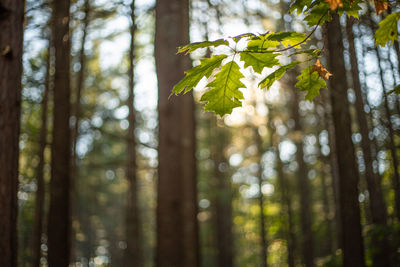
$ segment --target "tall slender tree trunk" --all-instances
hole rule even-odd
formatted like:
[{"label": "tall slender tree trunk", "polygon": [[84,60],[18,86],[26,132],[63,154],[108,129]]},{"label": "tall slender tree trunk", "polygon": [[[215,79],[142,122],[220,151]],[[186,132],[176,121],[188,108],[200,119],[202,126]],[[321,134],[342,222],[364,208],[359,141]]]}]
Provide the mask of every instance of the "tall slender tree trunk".
[{"label": "tall slender tree trunk", "polygon": [[293,74],[289,77],[290,81],[289,85],[292,90],[292,116],[295,123],[294,128],[294,132],[295,140],[293,140],[296,145],[296,160],[298,164],[297,178],[298,180],[298,188],[300,192],[300,208],[301,228],[302,260],[306,267],[310,267],[314,266],[314,249],[312,227],[312,213],[310,184],[307,173],[307,167],[304,160],[304,156],[302,134],[303,131],[300,120],[299,107],[299,97],[294,87],[295,81],[294,77]]},{"label": "tall slender tree trunk", "polygon": [[136,122],[135,118],[136,112],[134,106],[134,78],[135,56],[135,34],[136,30],[135,17],[135,1],[131,1],[131,20],[130,33],[131,37],[129,53],[129,71],[128,75],[129,79],[129,94],[128,101],[129,113],[128,118],[129,124],[127,140],[128,154],[127,179],[129,184],[128,197],[126,220],[126,233],[127,247],[124,253],[124,258],[125,266],[142,266],[142,258],[139,235],[140,231],[140,220],[138,200],[137,173],[136,150],[136,143],[135,134]]},{"label": "tall slender tree trunk", "polygon": [[286,236],[287,244],[288,255],[287,262],[289,267],[295,267],[296,234],[295,236],[294,224],[293,220],[294,220],[292,204],[292,200],[289,194],[289,184],[284,174],[283,169],[283,164],[280,158],[280,154],[279,145],[275,144],[276,157],[277,161],[276,167],[279,186],[281,191],[282,205],[284,210],[287,215],[287,228],[285,232]]},{"label": "tall slender tree trunk", "polygon": [[181,56],[176,56],[176,48],[189,42],[189,16],[188,11],[189,5],[187,0],[173,0],[167,1],[157,0],[156,5],[156,22],[155,51],[159,98],[158,103],[159,125],[159,148],[158,182],[157,189],[158,193],[157,208],[157,233],[156,266],[176,267],[185,266],[191,266],[195,267],[199,265],[197,220],[196,181],[194,155],[195,146],[194,133],[194,120],[192,99],[190,94],[183,97],[168,98],[174,85],[182,78],[184,71],[189,65],[188,59]]},{"label": "tall slender tree trunk", "polygon": [[327,130],[330,150],[329,157],[330,167],[330,171],[332,179],[331,183],[332,187],[334,203],[334,208],[335,212],[334,216],[335,226],[337,234],[337,240],[335,248],[342,248],[342,239],[341,220],[340,207],[339,184],[339,170],[337,156],[336,147],[335,132],[332,115],[331,108],[328,97],[328,92],[322,90],[321,95],[322,104],[323,104],[325,108],[323,120],[323,128]]},{"label": "tall slender tree trunk", "polygon": [[217,125],[217,119],[213,119],[210,127],[212,130],[211,136],[214,141],[211,147],[211,157],[214,163],[213,172],[213,187],[217,188],[214,202],[215,204],[214,209],[216,230],[217,252],[217,258],[218,266],[231,267],[233,266],[233,246],[232,223],[232,190],[230,181],[230,177],[228,173],[227,160],[224,154],[229,141],[229,139],[227,131]]},{"label": "tall slender tree trunk", "polygon": [[[354,44],[353,28],[354,18],[348,18],[346,29],[347,33],[347,37],[349,44],[349,48],[351,67],[353,86],[356,96],[356,104],[357,116],[360,132],[362,137],[361,144],[365,165],[365,176],[370,197],[370,208],[372,223],[378,226],[385,226],[387,221],[387,215],[386,208],[379,179],[373,170],[373,161],[371,147],[371,143],[369,139],[369,132],[367,119],[364,110],[364,103],[362,94],[357,61],[356,52]],[[388,241],[386,236],[373,242],[379,248],[373,251],[373,265],[377,267],[380,266],[390,266],[390,250],[388,247]]]},{"label": "tall slender tree trunk", "polygon": [[53,136],[52,141],[51,170],[50,195],[50,206],[48,220],[48,262],[50,267],[59,267],[68,266],[70,257],[71,232],[70,199],[70,172],[68,169],[71,159],[71,145],[69,121],[70,117],[70,41],[69,25],[70,13],[70,0],[59,0],[53,2],[53,39],[55,50],[54,98]]},{"label": "tall slender tree trunk", "polygon": [[185,253],[184,262],[184,266],[200,266],[199,239],[198,223],[197,216],[198,212],[197,187],[197,170],[195,154],[196,150],[195,121],[195,105],[192,92],[184,96],[179,96],[183,98],[183,102],[182,125],[184,125],[181,143],[183,151],[182,152],[182,162],[183,176],[182,187],[183,201],[184,237],[185,235],[184,244]]},{"label": "tall slender tree trunk", "polygon": [[334,74],[329,82],[333,120],[335,131],[335,142],[338,161],[339,173],[339,190],[340,204],[343,257],[343,267],[361,267],[365,266],[363,244],[360,219],[360,210],[358,200],[358,189],[359,177],[354,153],[354,149],[351,137],[350,117],[347,96],[347,87],[345,66],[343,54],[343,47],[341,30],[338,16],[334,15],[332,21],[327,24],[325,30],[326,48],[329,70]]},{"label": "tall slender tree trunk", "polygon": [[18,209],[17,202],[18,180],[19,139],[20,127],[21,91],[22,57],[23,43],[23,29],[25,0],[0,0],[0,110],[0,208],[0,266],[9,267],[17,267],[17,217]]},{"label": "tall slender tree trunk", "polygon": [[[334,255],[336,250],[335,241],[334,234],[335,236],[335,229],[333,221],[334,217],[332,216],[333,212],[331,210],[332,204],[331,206],[329,195],[331,195],[330,189],[333,187],[332,166],[330,166],[329,157],[324,155],[322,152],[322,146],[321,141],[322,140],[318,139],[318,145],[319,151],[318,156],[321,162],[320,175],[321,191],[323,208],[324,218],[324,222],[327,226],[325,242],[326,245],[325,250],[326,254]],[[327,112],[326,107],[320,106],[322,111],[318,117],[321,127],[318,131],[326,129],[325,114]]]},{"label": "tall slender tree trunk", "polygon": [[378,47],[375,47],[375,50],[378,62],[379,69],[379,73],[383,90],[383,99],[384,109],[387,120],[387,126],[389,133],[389,141],[390,146],[389,148],[391,153],[393,169],[393,173],[392,180],[395,198],[395,209],[397,218],[400,220],[400,181],[399,164],[399,160],[397,154],[396,144],[394,138],[395,134],[393,128],[393,124],[391,120],[391,112],[389,107],[389,103],[388,99],[386,86],[384,82],[385,81],[384,76],[381,65],[381,58]]},{"label": "tall slender tree trunk", "polygon": [[264,212],[265,202],[264,196],[262,192],[263,178],[262,179],[263,174],[263,170],[262,157],[264,151],[263,146],[263,141],[258,131],[258,127],[253,126],[253,132],[258,150],[258,169],[257,174],[259,190],[258,203],[260,211],[260,225],[261,247],[261,267],[267,267],[268,263],[267,253],[268,249],[268,245],[266,229],[266,217]]},{"label": "tall slender tree trunk", "polygon": [[272,109],[268,104],[268,119],[267,126],[270,133],[270,140],[271,148],[274,150],[276,159],[276,164],[275,168],[277,172],[277,178],[278,184],[280,191],[280,197],[282,213],[283,215],[287,215],[287,221],[284,221],[284,233],[287,244],[287,263],[289,267],[295,267],[295,250],[296,238],[294,228],[292,202],[289,192],[289,188],[290,186],[284,174],[283,169],[283,164],[280,157],[279,143],[273,123],[273,118]]},{"label": "tall slender tree trunk", "polygon": [[51,56],[51,41],[49,41],[49,47],[47,57],[46,73],[45,84],[45,88],[43,94],[41,107],[41,123],[39,147],[39,163],[37,167],[37,190],[35,196],[35,203],[34,224],[32,241],[32,262],[34,267],[40,267],[41,249],[41,239],[43,231],[44,204],[45,200],[44,164],[45,160],[44,153],[46,148],[47,142],[47,132],[48,110],[48,97],[50,89],[50,78]]},{"label": "tall slender tree trunk", "polygon": [[[81,45],[79,55],[79,59],[80,69],[78,73],[78,77],[76,81],[76,89],[75,102],[73,108],[74,116],[75,120],[71,135],[72,144],[71,167],[70,171],[71,173],[71,180],[70,184],[71,198],[70,200],[71,204],[71,220],[76,219],[75,202],[76,201],[78,192],[77,191],[76,185],[79,175],[78,164],[78,160],[76,152],[76,147],[79,136],[79,125],[81,118],[81,104],[80,102],[85,80],[86,62],[87,58],[85,52],[85,46],[87,37],[87,33],[90,20],[90,0],[85,0],[84,5],[84,12],[85,16],[83,19],[83,28],[82,32]],[[71,259],[73,259],[75,255],[75,242],[73,242],[75,233],[77,229],[71,228]]]}]

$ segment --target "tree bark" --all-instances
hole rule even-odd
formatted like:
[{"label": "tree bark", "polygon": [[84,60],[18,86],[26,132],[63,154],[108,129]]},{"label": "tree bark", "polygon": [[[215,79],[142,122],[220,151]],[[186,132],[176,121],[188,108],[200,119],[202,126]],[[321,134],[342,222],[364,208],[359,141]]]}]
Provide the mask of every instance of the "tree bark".
[{"label": "tree bark", "polygon": [[213,161],[213,177],[212,179],[213,187],[217,189],[215,193],[214,206],[215,224],[217,247],[217,260],[218,266],[231,267],[233,266],[233,247],[232,224],[232,190],[230,180],[228,173],[227,160],[225,154],[226,146],[228,145],[229,139],[227,131],[216,124],[218,119],[212,119],[210,127],[211,131],[211,140],[214,140],[211,146],[211,157]]},{"label": "tree bark", "polygon": [[129,53],[129,71],[128,75],[129,79],[129,94],[128,101],[129,113],[128,118],[129,124],[127,140],[128,154],[127,179],[129,184],[128,197],[126,220],[126,233],[127,247],[124,253],[124,258],[125,266],[142,266],[142,256],[139,235],[140,237],[140,218],[138,200],[137,171],[136,152],[136,141],[135,137],[136,119],[135,121],[136,112],[134,106],[134,96],[135,98],[134,87],[135,84],[134,79],[135,55],[135,34],[136,30],[135,13],[135,1],[131,1],[131,14],[130,18],[131,20],[130,33],[131,37]]},{"label": "tree bark", "polygon": [[[351,67],[353,86],[356,96],[356,104],[357,116],[360,132],[362,137],[361,142],[361,148],[362,148],[365,165],[365,178],[367,183],[368,191],[370,195],[370,208],[372,223],[378,226],[385,226],[387,222],[387,213],[382,191],[378,175],[373,172],[373,161],[371,147],[371,143],[369,139],[369,131],[367,119],[364,110],[364,103],[362,94],[357,61],[356,52],[354,44],[353,28],[354,18],[349,18],[346,27],[347,37],[349,44],[349,48]],[[386,236],[384,238],[376,239],[373,244],[378,248],[374,250],[373,257],[373,266],[390,266],[390,248],[388,248],[388,240]]]},{"label": "tree bark", "polygon": [[324,123],[323,127],[327,130],[328,134],[329,145],[330,151],[329,155],[331,178],[332,176],[332,187],[335,213],[334,218],[337,233],[337,237],[336,248],[342,248],[342,237],[341,220],[340,207],[339,184],[339,170],[337,156],[336,146],[335,131],[333,123],[332,112],[331,106],[329,102],[328,92],[322,90],[321,95],[322,104],[325,106],[324,118],[323,119]]},{"label": "tree bark", "polygon": [[53,38],[55,50],[54,98],[53,136],[52,141],[50,196],[50,205],[48,223],[48,262],[50,267],[59,267],[68,266],[70,257],[71,232],[70,187],[70,172],[68,169],[71,159],[71,145],[69,121],[70,117],[70,38],[69,27],[70,11],[70,0],[53,1]]},{"label": "tree bark", "polygon": [[42,123],[40,131],[39,152],[39,163],[37,167],[37,190],[35,196],[35,206],[34,221],[32,249],[32,262],[34,267],[40,267],[41,249],[41,239],[43,231],[44,204],[45,198],[44,166],[45,160],[44,153],[46,148],[47,142],[47,132],[48,110],[48,97],[50,89],[50,78],[51,56],[51,41],[49,41],[49,47],[47,57],[46,73],[45,84],[45,88],[43,94],[42,100],[41,121]]},{"label": "tree bark", "polygon": [[383,90],[383,99],[384,109],[387,120],[387,126],[389,134],[390,150],[392,158],[393,172],[392,180],[395,198],[395,206],[396,216],[400,221],[400,180],[399,165],[399,161],[397,156],[396,145],[394,138],[395,134],[393,129],[393,125],[391,119],[391,112],[389,107],[389,103],[387,95],[387,90],[384,81],[384,76],[381,65],[381,57],[379,51],[377,47],[375,47],[375,50],[378,62],[379,69],[379,73]]},{"label": "tree bark", "polygon": [[158,193],[157,208],[157,233],[156,266],[176,267],[185,266],[198,266],[197,212],[196,189],[196,181],[194,155],[195,146],[194,133],[194,119],[191,95],[176,97],[168,99],[173,87],[182,77],[185,70],[188,66],[188,59],[181,56],[176,56],[176,48],[189,42],[189,29],[188,0],[158,1],[156,3],[156,22],[155,51],[159,98],[158,103],[159,125],[159,148],[158,182],[157,189]]},{"label": "tree bark", "polygon": [[287,214],[287,221],[284,222],[284,233],[287,244],[287,261],[288,267],[294,267],[295,265],[296,236],[294,230],[292,200],[289,193],[290,189],[290,185],[285,176],[283,170],[283,164],[280,158],[279,142],[279,138],[273,125],[273,120],[272,109],[268,104],[268,121],[267,125],[270,132],[270,140],[271,148],[274,150],[276,159],[276,164],[275,168],[277,172],[277,180],[280,193],[281,209],[282,215],[284,218]]},{"label": "tree bark", "polygon": [[325,29],[326,49],[329,69],[333,74],[329,82],[333,121],[335,132],[335,142],[338,161],[339,173],[339,190],[340,204],[343,257],[343,266],[360,267],[365,266],[363,244],[360,219],[360,210],[358,200],[358,186],[359,180],[358,173],[351,136],[350,117],[347,96],[347,87],[345,66],[343,54],[343,47],[341,30],[338,16],[334,15],[332,21],[327,24]]},{"label": "tree bark", "polygon": [[311,197],[310,184],[307,173],[307,167],[304,161],[304,156],[302,134],[303,131],[300,120],[299,107],[299,97],[294,87],[295,81],[293,74],[289,78],[289,85],[292,90],[292,117],[295,123],[294,128],[294,142],[296,146],[296,159],[298,166],[297,177],[298,181],[297,185],[300,193],[300,207],[301,229],[302,261],[306,267],[310,267],[314,266],[314,249],[312,227],[312,214]]},{"label": "tree bark", "polygon": [[287,215],[287,220],[286,235],[288,255],[287,262],[289,267],[294,267],[295,265],[296,236],[295,234],[294,225],[293,218],[294,220],[292,204],[292,200],[289,193],[289,184],[284,174],[283,169],[283,165],[279,155],[280,155],[279,144],[275,143],[275,147],[277,163],[276,165],[277,175],[278,181],[281,193],[281,198],[283,209]]},{"label": "tree bark", "polygon": [[23,46],[23,29],[25,0],[0,0],[0,110],[0,208],[0,266],[9,267],[17,267],[17,218],[18,208],[17,203],[19,145],[20,123],[21,93],[22,56]]},{"label": "tree bark", "polygon": [[263,147],[263,142],[262,138],[258,132],[258,127],[253,126],[253,133],[255,138],[258,151],[258,169],[257,174],[259,189],[258,203],[260,211],[260,226],[261,248],[261,267],[267,267],[268,263],[268,255],[267,253],[268,249],[268,245],[266,229],[266,217],[264,212],[265,202],[264,196],[262,192],[263,178],[262,179],[263,173],[263,169],[262,158],[264,150]]},{"label": "tree bark", "polygon": [[[84,5],[84,10],[85,16],[83,19],[83,28],[82,32],[81,45],[79,55],[79,59],[80,69],[78,73],[78,77],[76,81],[76,89],[75,102],[73,107],[74,117],[75,119],[71,135],[72,144],[71,167],[70,171],[71,173],[71,186],[70,184],[71,198],[70,200],[71,204],[71,220],[76,220],[75,202],[77,198],[76,182],[79,178],[78,161],[76,151],[76,147],[79,136],[79,125],[81,118],[81,97],[84,85],[85,78],[86,64],[87,58],[85,52],[85,46],[87,37],[87,33],[90,20],[90,0],[85,0]],[[71,241],[71,259],[73,259],[75,255],[75,242]],[[77,229],[71,228],[71,237],[73,241]]]}]

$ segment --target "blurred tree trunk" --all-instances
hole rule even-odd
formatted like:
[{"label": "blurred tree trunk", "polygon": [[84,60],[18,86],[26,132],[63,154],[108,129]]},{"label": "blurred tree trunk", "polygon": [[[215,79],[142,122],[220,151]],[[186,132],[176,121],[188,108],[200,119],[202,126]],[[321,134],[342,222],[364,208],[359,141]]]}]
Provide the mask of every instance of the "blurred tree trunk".
[{"label": "blurred tree trunk", "polygon": [[[266,229],[266,217],[264,212],[265,202],[264,195],[262,191],[263,179],[263,170],[264,170],[262,162],[262,158],[264,151],[263,145],[263,141],[258,131],[258,127],[253,125],[253,132],[256,142],[258,153],[258,169],[257,173],[258,183],[259,188],[258,203],[260,211],[260,225],[261,247],[261,267],[267,267],[268,263],[268,245]],[[272,147],[272,142],[270,142],[270,143]]]},{"label": "blurred tree trunk", "polygon": [[[285,238],[287,243],[287,261],[288,267],[295,267],[295,251],[296,239],[293,220],[294,219],[292,205],[292,201],[291,197],[289,193],[290,189],[290,185],[285,176],[283,170],[283,164],[280,157],[279,142],[279,138],[277,134],[273,124],[273,120],[272,109],[270,105],[266,105],[268,106],[268,119],[267,126],[270,133],[270,138],[271,148],[275,151],[276,163],[277,178],[278,186],[280,190],[281,212],[284,219],[283,221]],[[286,218],[287,214],[287,221],[284,221]]]},{"label": "blurred tree trunk", "polygon": [[135,34],[136,30],[135,13],[135,1],[131,1],[131,20],[130,33],[131,37],[129,53],[129,71],[128,75],[129,79],[129,94],[128,101],[129,113],[128,118],[129,124],[127,140],[128,156],[127,177],[129,186],[128,193],[128,200],[126,213],[126,233],[127,247],[124,253],[124,266],[142,266],[142,260],[141,255],[139,234],[140,232],[140,220],[138,200],[137,174],[136,151],[136,144],[135,133],[136,123],[135,116],[136,114],[134,106],[134,85],[135,49]]},{"label": "blurred tree trunk", "polygon": [[54,98],[53,134],[52,143],[50,195],[50,205],[48,221],[48,262],[50,267],[59,267],[68,266],[70,257],[71,232],[70,201],[70,171],[69,169],[71,157],[71,145],[69,121],[70,117],[70,41],[69,25],[70,15],[69,9],[70,7],[70,0],[53,1],[53,39],[55,50]]},{"label": "blurred tree trunk", "polygon": [[[371,143],[369,139],[369,132],[367,119],[364,110],[364,103],[362,94],[355,48],[354,41],[353,28],[354,18],[349,18],[347,21],[346,31],[349,44],[349,48],[353,86],[356,96],[356,106],[358,123],[360,131],[362,137],[361,142],[361,147],[363,152],[363,156],[365,164],[365,178],[367,183],[368,191],[370,195],[370,210],[372,219],[372,223],[378,226],[385,226],[387,222],[387,217],[386,208],[379,179],[373,170],[373,161],[371,147]],[[390,266],[390,250],[388,247],[388,240],[385,236],[379,240],[375,240],[374,243],[378,248],[374,250],[373,257],[373,266]]]},{"label": "blurred tree trunk", "polygon": [[0,262],[0,266],[5,267],[17,267],[17,222],[18,204],[17,200],[18,182],[18,169],[19,147],[21,97],[22,52],[23,48],[23,29],[25,0],[0,0],[0,67],[0,176]]},{"label": "blurred tree trunk", "polygon": [[[334,238],[339,234],[338,227],[338,221],[336,217],[337,213],[336,208],[336,198],[335,194],[337,190],[335,190],[334,178],[335,174],[335,165],[332,164],[331,157],[332,149],[330,148],[330,155],[325,155],[322,153],[323,149],[323,145],[321,142],[321,138],[318,138],[318,145],[319,151],[318,155],[321,161],[322,166],[320,171],[321,179],[322,197],[324,217],[325,221],[328,225],[327,230],[326,252],[334,255],[338,247],[337,238]],[[320,125],[319,131],[324,130],[328,131],[328,137],[330,135],[327,124],[327,118],[328,108],[326,107],[322,96],[321,101],[319,108],[320,112],[318,112]],[[332,205],[330,196],[334,197],[333,198],[333,203]],[[333,145],[329,142],[328,140],[328,144]],[[334,211],[331,211],[333,207]]]},{"label": "blurred tree trunk", "polygon": [[341,29],[338,16],[334,15],[332,21],[327,24],[325,29],[326,49],[329,69],[333,74],[329,82],[333,121],[335,132],[335,142],[338,161],[339,173],[339,189],[340,203],[343,258],[343,267],[361,267],[365,266],[364,259],[363,241],[361,232],[360,211],[358,200],[358,189],[359,177],[354,153],[354,149],[351,137],[350,117],[347,96],[347,91],[346,72],[343,54],[343,47]]},{"label": "blurred tree trunk", "polygon": [[230,139],[226,130],[222,128],[224,126],[218,126],[217,119],[211,119],[211,124],[210,126],[212,139],[213,141],[211,147],[211,157],[214,163],[213,170],[213,180],[212,178],[213,187],[217,189],[215,193],[215,198],[213,202],[215,203],[214,210],[215,218],[217,249],[217,260],[218,266],[231,267],[233,266],[233,244],[232,221],[232,191],[230,179],[228,172],[227,160],[224,154]]},{"label": "blurred tree trunk", "polygon": [[158,174],[157,227],[156,266],[191,266],[195,267],[199,265],[197,219],[196,171],[194,157],[195,146],[194,133],[194,106],[191,93],[180,97],[168,98],[174,85],[182,78],[184,72],[190,65],[189,59],[182,56],[176,56],[176,48],[189,42],[189,5],[187,0],[178,0],[164,1],[158,0],[156,4],[156,20],[155,53],[159,95],[158,105],[159,123],[159,145],[158,149],[159,157]]},{"label": "blurred tree trunk", "polygon": [[45,162],[45,158],[44,153],[46,148],[47,142],[47,132],[48,110],[48,97],[50,89],[50,78],[51,56],[51,51],[52,45],[50,39],[48,43],[49,48],[48,49],[46,71],[44,92],[43,92],[41,108],[41,126],[40,130],[39,153],[39,162],[37,168],[37,188],[35,196],[35,201],[34,224],[33,228],[32,245],[32,263],[34,267],[38,267],[42,265],[40,263],[41,253],[41,239],[43,231],[44,208],[45,194],[44,167]]},{"label": "blurred tree trunk", "polygon": [[303,131],[301,124],[299,110],[299,97],[294,87],[295,81],[295,76],[291,73],[288,86],[292,89],[292,106],[291,115],[294,121],[293,140],[296,146],[296,160],[298,164],[297,176],[298,182],[297,186],[300,193],[300,209],[301,227],[302,261],[306,267],[310,267],[314,266],[314,249],[312,227],[312,211],[311,198],[310,183],[308,177],[307,167],[304,160],[303,141],[302,139]]},{"label": "blurred tree trunk", "polygon": [[[79,136],[79,125],[81,118],[81,97],[84,85],[85,78],[86,64],[87,58],[85,52],[85,47],[87,36],[88,27],[90,20],[90,0],[85,0],[84,5],[84,13],[82,34],[80,51],[79,52],[79,59],[80,68],[76,82],[76,89],[75,102],[73,108],[74,116],[75,120],[71,135],[72,144],[71,167],[70,171],[71,173],[71,180],[70,184],[71,198],[70,200],[71,204],[71,219],[72,221],[76,220],[77,215],[74,209],[77,196],[76,188],[75,186],[79,176],[78,163],[76,152],[76,147]],[[75,255],[75,248],[73,240],[74,240],[77,229],[72,228],[71,231],[71,259],[73,259]]]},{"label": "blurred tree trunk", "polygon": [[295,251],[296,237],[294,227],[294,221],[293,223],[294,218],[293,214],[292,201],[291,197],[289,193],[289,184],[284,174],[283,169],[283,165],[280,156],[279,143],[275,142],[274,146],[276,153],[276,159],[277,161],[276,166],[278,182],[280,188],[281,194],[283,214],[287,214],[287,226],[285,230],[286,237],[287,243],[288,256],[287,261],[289,267],[295,267]]},{"label": "blurred tree trunk", "polygon": [[387,126],[389,134],[389,148],[391,153],[393,169],[393,173],[392,180],[395,198],[395,209],[398,220],[400,220],[400,183],[399,164],[399,160],[397,154],[396,144],[394,139],[395,133],[393,129],[393,124],[391,120],[391,113],[389,105],[389,102],[387,94],[388,90],[386,88],[384,75],[382,69],[381,60],[382,62],[379,50],[376,46],[375,50],[378,62],[379,69],[379,73],[383,90],[383,99],[384,109],[387,121]]},{"label": "blurred tree trunk", "polygon": [[336,229],[337,237],[336,249],[342,248],[342,232],[340,207],[339,184],[339,173],[338,160],[336,148],[335,130],[334,128],[332,114],[332,110],[331,106],[329,102],[328,92],[323,90],[322,89],[321,96],[321,101],[325,108],[324,115],[324,123],[323,127],[327,130],[328,134],[328,139],[330,151],[329,155],[331,178],[332,176],[332,185],[334,204],[335,213],[334,218]]}]

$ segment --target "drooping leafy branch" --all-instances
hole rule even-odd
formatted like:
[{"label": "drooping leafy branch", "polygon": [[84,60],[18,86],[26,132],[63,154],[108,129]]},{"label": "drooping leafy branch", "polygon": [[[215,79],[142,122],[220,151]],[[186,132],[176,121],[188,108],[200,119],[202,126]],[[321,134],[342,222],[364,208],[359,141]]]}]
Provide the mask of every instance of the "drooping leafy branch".
[{"label": "drooping leafy branch", "polygon": [[[307,34],[295,32],[269,32],[262,34],[247,33],[225,39],[192,43],[178,48],[178,53],[188,54],[202,48],[214,48],[222,46],[228,47],[228,53],[213,55],[209,58],[202,59],[199,65],[187,71],[185,77],[173,88],[172,93],[176,95],[189,92],[204,78],[208,79],[207,90],[200,99],[206,102],[205,111],[212,111],[221,116],[232,113],[233,108],[242,106],[243,94],[239,89],[246,86],[239,80],[245,77],[240,70],[240,61],[247,68],[251,67],[257,74],[262,74],[265,68],[275,69],[258,84],[259,87],[268,89],[288,71],[304,63],[308,63],[297,78],[296,87],[306,92],[305,98],[311,102],[319,94],[319,90],[326,87],[326,81],[332,75],[322,65],[320,59],[321,50],[307,47],[307,42],[319,26],[332,19],[333,13],[344,14],[358,18],[361,0],[296,0],[291,4],[290,12],[305,15],[305,20],[310,27],[314,27],[312,31]],[[375,36],[377,45],[385,46],[387,42],[392,42],[398,39],[397,23],[400,17],[400,11],[386,17],[380,24]],[[375,0],[375,9],[378,14],[388,9],[390,4],[385,0]],[[283,66],[278,58],[292,58],[303,53],[302,61],[297,60]],[[236,48],[238,42],[246,42],[246,47],[242,51]],[[308,62],[315,61],[313,65]],[[287,53],[290,49],[293,53]]]}]

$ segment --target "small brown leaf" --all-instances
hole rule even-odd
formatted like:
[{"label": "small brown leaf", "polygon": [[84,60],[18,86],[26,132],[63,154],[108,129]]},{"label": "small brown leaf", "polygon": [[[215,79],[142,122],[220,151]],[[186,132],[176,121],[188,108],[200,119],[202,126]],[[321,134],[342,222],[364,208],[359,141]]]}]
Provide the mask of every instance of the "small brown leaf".
[{"label": "small brown leaf", "polygon": [[374,0],[375,10],[376,8],[376,14],[379,14],[385,11],[389,8],[389,3],[387,1],[383,0]]},{"label": "small brown leaf", "polygon": [[331,10],[335,10],[339,7],[343,7],[343,5],[342,0],[325,0],[328,4],[329,2],[330,8]]},{"label": "small brown leaf", "polygon": [[311,70],[311,73],[316,71],[317,73],[318,71],[319,76],[326,80],[328,80],[331,75],[332,77],[332,75],[327,69],[323,67],[320,61],[320,59],[318,59]]}]

